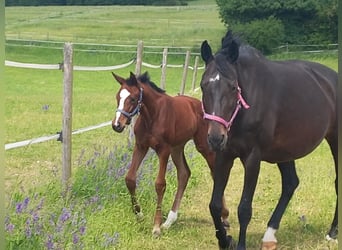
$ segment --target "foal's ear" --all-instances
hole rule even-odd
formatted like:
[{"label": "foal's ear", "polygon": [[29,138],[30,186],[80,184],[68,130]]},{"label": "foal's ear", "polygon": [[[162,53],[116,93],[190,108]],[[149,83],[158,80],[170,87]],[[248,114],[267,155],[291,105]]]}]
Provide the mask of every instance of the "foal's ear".
[{"label": "foal's ear", "polygon": [[213,57],[211,48],[207,41],[208,40],[206,40],[202,42],[201,49],[201,56],[206,65],[212,60],[213,60]]},{"label": "foal's ear", "polygon": [[130,72],[130,83],[133,85],[138,85],[138,82],[134,73],[132,72]]},{"label": "foal's ear", "polygon": [[121,85],[125,83],[125,79],[119,76],[112,72],[113,77],[115,78],[117,82]]},{"label": "foal's ear", "polygon": [[239,44],[233,39],[228,48],[227,55],[227,60],[231,63],[235,63],[239,56]]}]

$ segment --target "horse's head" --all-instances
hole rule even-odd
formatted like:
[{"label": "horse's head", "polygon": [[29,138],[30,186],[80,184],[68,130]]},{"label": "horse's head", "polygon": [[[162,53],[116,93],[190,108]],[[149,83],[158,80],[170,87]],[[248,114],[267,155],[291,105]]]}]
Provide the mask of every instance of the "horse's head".
[{"label": "horse's head", "polygon": [[120,89],[116,95],[117,103],[117,108],[116,112],[115,117],[112,122],[112,126],[113,130],[120,133],[124,130],[125,126],[130,124],[132,117],[137,114],[140,110],[141,105],[142,101],[143,89],[139,87],[138,81],[135,75],[130,71],[130,77],[126,80],[123,78],[113,73],[112,73],[117,82],[121,85]]},{"label": "horse's head", "polygon": [[201,56],[205,63],[206,67],[202,77],[201,84],[203,109],[204,113],[204,118],[210,120],[208,128],[208,143],[214,151],[223,150],[226,144],[231,126],[242,104],[246,109],[248,106],[242,98],[240,88],[238,84],[238,74],[236,64],[239,54],[239,49],[240,43],[232,35],[231,31],[228,31],[227,35],[222,40],[222,48],[213,56],[211,48],[207,41],[203,41],[201,48]]}]

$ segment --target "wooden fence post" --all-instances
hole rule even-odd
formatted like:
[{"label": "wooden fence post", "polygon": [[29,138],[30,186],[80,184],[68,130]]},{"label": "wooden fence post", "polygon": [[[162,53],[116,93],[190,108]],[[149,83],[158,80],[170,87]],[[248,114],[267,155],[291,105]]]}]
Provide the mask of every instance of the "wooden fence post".
[{"label": "wooden fence post", "polygon": [[190,51],[187,51],[186,54],[185,62],[183,71],[183,75],[181,85],[180,94],[182,95],[184,94],[185,86],[187,75],[189,63],[190,57]]},{"label": "wooden fence post", "polygon": [[164,48],[163,53],[163,57],[161,69],[162,73],[161,71],[161,81],[160,85],[163,90],[167,89],[166,88],[166,77],[167,61],[167,57],[168,49],[166,48]]},{"label": "wooden fence post", "polygon": [[[135,71],[135,75],[140,75],[141,73],[142,62],[143,54],[143,41],[139,40],[141,41],[138,41],[137,50],[137,54]],[[136,116],[132,118],[131,123],[129,129],[128,146],[131,147],[133,146],[134,142],[134,127],[136,120]]]},{"label": "wooden fence post", "polygon": [[72,103],[73,81],[73,48],[71,43],[64,43],[64,56],[63,69],[64,75],[63,79],[64,87],[63,115],[62,141],[63,146],[62,167],[62,182],[65,190],[67,190],[69,182],[71,175],[71,163],[72,141]]},{"label": "wooden fence post", "polygon": [[194,91],[197,78],[198,65],[199,57],[197,56],[196,55],[195,60],[193,72],[192,85],[192,91]]}]

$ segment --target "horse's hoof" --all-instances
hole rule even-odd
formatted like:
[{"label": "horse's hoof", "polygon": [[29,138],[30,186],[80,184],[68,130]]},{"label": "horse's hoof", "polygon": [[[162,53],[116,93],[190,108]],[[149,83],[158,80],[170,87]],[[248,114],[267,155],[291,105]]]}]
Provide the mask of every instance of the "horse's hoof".
[{"label": "horse's hoof", "polygon": [[331,241],[337,241],[338,234],[338,230],[337,225],[336,227],[332,227],[329,232],[326,236],[326,240]]},{"label": "horse's hoof", "polygon": [[230,228],[230,224],[229,224],[228,220],[222,220],[222,223],[225,229],[228,230]]},{"label": "horse's hoof", "polygon": [[159,238],[161,234],[161,229],[158,227],[159,228],[155,227],[154,227],[152,231],[152,236],[155,238]]},{"label": "horse's hoof", "polygon": [[261,248],[261,250],[275,250],[277,247],[277,242],[263,242]]},{"label": "horse's hoof", "polygon": [[219,249],[222,250],[232,250],[236,248],[235,243],[232,237],[233,236],[228,235],[226,236],[227,246],[223,247],[219,246]]},{"label": "horse's hoof", "polygon": [[143,213],[142,212],[138,212],[137,214],[136,212],[136,218],[138,222],[139,222],[143,221],[144,217]]},{"label": "horse's hoof", "polygon": [[328,233],[326,236],[326,240],[330,242],[336,242],[337,243],[338,242],[337,238],[331,237]]}]

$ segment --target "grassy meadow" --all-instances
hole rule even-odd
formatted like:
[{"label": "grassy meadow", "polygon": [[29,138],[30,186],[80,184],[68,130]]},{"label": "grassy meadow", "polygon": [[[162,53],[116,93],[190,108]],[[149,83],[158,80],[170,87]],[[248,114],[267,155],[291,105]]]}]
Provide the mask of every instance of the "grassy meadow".
[{"label": "grassy meadow", "polygon": [[[145,217],[143,221],[137,222],[131,210],[129,197],[124,181],[132,150],[127,143],[127,131],[123,134],[116,134],[110,126],[73,136],[72,151],[73,155],[72,186],[66,193],[61,188],[61,142],[51,141],[5,151],[6,166],[5,179],[6,214],[5,229],[8,249],[169,249],[173,250],[194,249],[202,250],[217,249],[217,242],[208,206],[212,187],[209,170],[190,141],[187,146],[186,155],[192,174],[180,208],[178,221],[159,238],[153,238],[151,233],[155,204],[154,180],[158,169],[158,162],[153,151],[148,154],[138,173],[138,195]],[[200,43],[206,39],[217,49],[225,29],[219,18],[215,2],[201,0],[182,7],[103,6],[89,7],[6,7],[6,60],[21,62],[55,64],[63,60],[62,45],[33,46],[29,43],[18,44],[10,39],[24,39],[95,44],[136,45],[139,40],[143,40],[145,46],[156,46],[173,48],[180,47],[192,48],[191,65],[194,61],[194,54],[199,52]],[[279,249],[337,249],[337,244],[323,240],[332,220],[335,203],[334,178],[333,164],[328,145],[324,142],[310,155],[297,161],[297,171],[301,182],[284,216],[278,233]],[[5,142],[10,143],[56,133],[62,128],[63,73],[58,70],[42,70],[5,67]],[[110,71],[74,71],[73,111],[73,130],[112,120],[116,107],[115,95],[119,85],[113,79]],[[258,249],[268,220],[280,194],[280,176],[275,166],[263,162],[253,205],[253,217],[248,229],[247,249]],[[73,65],[94,66],[106,66],[126,63],[134,57],[134,53],[97,52],[97,45],[88,45],[87,52],[76,46]],[[226,191],[226,197],[230,212],[231,233],[236,240],[238,235],[237,207],[242,189],[243,171],[241,163],[237,160],[231,174],[230,181]],[[337,54],[283,54],[270,56],[275,59],[301,58],[321,62],[337,71]],[[170,162],[167,174],[167,187],[164,199],[163,214],[167,216],[176,188],[176,170]],[[179,91],[183,70],[179,68],[167,68],[166,90],[169,95],[176,95]],[[152,64],[161,64],[162,54],[144,54],[143,60]],[[159,83],[162,70],[143,67],[142,71],[148,70],[153,81]],[[192,71],[188,72],[186,94],[200,98],[200,91],[191,92]],[[181,65],[184,61],[184,55],[169,55],[168,62]],[[132,66],[114,71],[125,78],[136,68]],[[197,80],[197,87],[203,71],[199,70]]]}]

